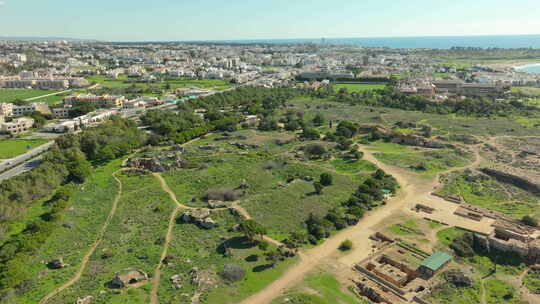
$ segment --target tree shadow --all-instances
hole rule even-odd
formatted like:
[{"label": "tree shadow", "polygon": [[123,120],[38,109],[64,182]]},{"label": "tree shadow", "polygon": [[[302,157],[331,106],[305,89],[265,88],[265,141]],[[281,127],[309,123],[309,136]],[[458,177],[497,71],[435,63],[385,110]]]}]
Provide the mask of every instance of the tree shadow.
[{"label": "tree shadow", "polygon": [[260,272],[264,271],[273,267],[273,265],[271,264],[262,264],[264,265],[260,265],[253,267],[252,271],[257,273]]},{"label": "tree shadow", "polygon": [[251,241],[247,238],[242,236],[236,236],[238,237],[233,237],[224,241],[217,247],[216,251],[221,254],[225,254],[227,248],[232,249],[248,249],[252,248],[256,246],[256,243]]}]

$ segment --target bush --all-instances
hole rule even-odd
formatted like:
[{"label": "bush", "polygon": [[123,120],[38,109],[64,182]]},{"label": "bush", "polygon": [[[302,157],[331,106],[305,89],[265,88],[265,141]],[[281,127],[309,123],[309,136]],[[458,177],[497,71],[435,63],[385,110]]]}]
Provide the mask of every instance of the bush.
[{"label": "bush", "polygon": [[316,129],[304,128],[301,137],[307,139],[316,140],[320,139],[320,134]]},{"label": "bush", "polygon": [[208,201],[212,200],[221,201],[235,201],[239,199],[242,195],[242,192],[238,190],[230,189],[209,189],[203,197],[204,200]]},{"label": "bush", "polygon": [[320,176],[320,183],[324,186],[329,186],[333,184],[333,176],[331,174],[327,173],[322,173]]},{"label": "bush", "polygon": [[229,264],[225,264],[223,271],[219,274],[226,280],[232,282],[237,282],[241,280],[245,277],[245,270],[239,265],[231,263],[227,263]]},{"label": "bush", "polygon": [[308,156],[316,158],[320,158],[323,155],[327,153],[327,151],[325,147],[323,145],[319,144],[311,144],[305,147],[305,152]]},{"label": "bush", "polygon": [[313,184],[316,194],[321,195],[323,192],[323,188],[324,188],[322,184],[319,182],[314,182]]},{"label": "bush", "polygon": [[534,227],[538,226],[538,220],[532,216],[526,215],[521,220],[522,223],[526,225]]},{"label": "bush", "polygon": [[266,241],[260,241],[258,245],[258,248],[263,251],[269,250],[268,249],[270,244]]},{"label": "bush", "polygon": [[342,242],[339,248],[342,251],[347,251],[352,249],[353,248],[353,244],[352,241],[348,240],[346,240]]}]

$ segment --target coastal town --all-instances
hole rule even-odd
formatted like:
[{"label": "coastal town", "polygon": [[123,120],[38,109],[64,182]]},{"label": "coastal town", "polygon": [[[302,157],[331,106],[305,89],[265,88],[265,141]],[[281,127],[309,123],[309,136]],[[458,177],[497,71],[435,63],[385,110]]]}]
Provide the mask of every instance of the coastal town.
[{"label": "coastal town", "polygon": [[540,74],[528,71],[540,61],[539,49],[512,49],[457,47],[446,49],[404,49],[321,42],[284,43],[132,42],[66,41],[0,41],[0,303],[165,303],[220,304],[387,303],[450,304],[539,303],[540,299],[540,109]]},{"label": "coastal town", "polygon": [[[43,131],[61,133],[76,130],[83,126],[96,123],[114,114],[130,116],[149,108],[172,104],[242,86],[279,87],[291,87],[315,89],[332,84],[339,88],[356,85],[393,86],[404,94],[428,97],[434,102],[457,96],[503,96],[514,87],[540,87],[540,77],[511,67],[493,67],[478,64],[460,68],[413,50],[398,50],[347,45],[314,44],[268,45],[157,44],[131,45],[69,42],[65,41],[43,42],[0,42],[0,88],[4,94],[0,94],[0,131],[13,136],[29,130],[36,124],[32,118],[25,117],[26,113],[38,112],[46,118],[47,123],[36,126]],[[27,90],[45,90],[48,101],[40,101],[40,95],[25,99],[1,97],[12,92],[23,92]],[[80,111],[81,107],[92,111]]]}]

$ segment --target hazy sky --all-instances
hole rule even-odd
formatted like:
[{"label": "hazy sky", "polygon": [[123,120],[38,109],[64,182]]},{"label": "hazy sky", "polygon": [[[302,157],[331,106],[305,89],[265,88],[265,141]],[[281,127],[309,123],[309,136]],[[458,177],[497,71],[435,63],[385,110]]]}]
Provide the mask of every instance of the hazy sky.
[{"label": "hazy sky", "polygon": [[147,0],[0,0],[0,36],[53,36],[121,41],[148,40],[212,40],[280,38],[363,37],[445,35],[536,34],[540,34],[540,0],[343,0]]}]

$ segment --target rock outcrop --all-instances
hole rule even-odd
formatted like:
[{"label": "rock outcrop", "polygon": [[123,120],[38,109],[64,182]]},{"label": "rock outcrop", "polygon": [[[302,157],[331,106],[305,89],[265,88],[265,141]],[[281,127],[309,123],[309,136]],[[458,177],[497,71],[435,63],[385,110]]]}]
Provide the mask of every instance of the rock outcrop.
[{"label": "rock outcrop", "polygon": [[184,159],[181,158],[180,153],[170,153],[166,155],[157,156],[150,158],[129,158],[125,166],[142,170],[147,170],[153,172],[162,172],[180,168],[185,168],[187,165]]},{"label": "rock outcrop", "polygon": [[184,212],[181,217],[182,221],[188,223],[192,223],[197,225],[205,229],[210,229],[215,227],[218,225],[210,216],[210,210],[205,208],[201,208],[199,209],[194,209]]}]

